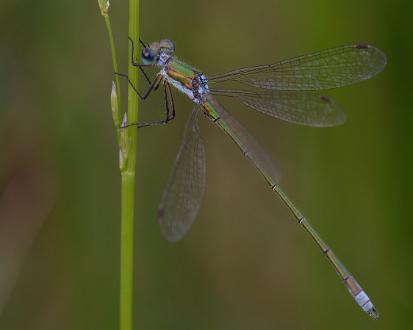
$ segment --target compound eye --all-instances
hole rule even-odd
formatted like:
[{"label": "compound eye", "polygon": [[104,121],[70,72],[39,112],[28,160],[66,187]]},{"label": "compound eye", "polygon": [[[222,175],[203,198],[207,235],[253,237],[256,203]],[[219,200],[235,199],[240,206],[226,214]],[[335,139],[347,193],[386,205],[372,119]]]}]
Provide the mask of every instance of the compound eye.
[{"label": "compound eye", "polygon": [[141,55],[142,59],[145,64],[149,64],[154,62],[155,56],[153,52],[152,52],[150,48],[144,48]]},{"label": "compound eye", "polygon": [[160,47],[165,51],[169,53],[171,53],[175,51],[175,47],[173,42],[171,40],[167,39],[164,39],[160,41]]}]

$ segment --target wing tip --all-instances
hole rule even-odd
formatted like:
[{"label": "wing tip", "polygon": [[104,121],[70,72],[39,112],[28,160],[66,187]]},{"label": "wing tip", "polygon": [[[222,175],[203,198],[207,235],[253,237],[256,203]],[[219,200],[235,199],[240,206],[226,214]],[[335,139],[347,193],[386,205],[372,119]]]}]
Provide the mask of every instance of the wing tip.
[{"label": "wing tip", "polygon": [[187,231],[181,232],[179,232],[169,225],[169,227],[167,221],[165,223],[165,208],[161,206],[158,210],[157,215],[157,219],[158,223],[160,226],[162,235],[168,242],[173,243],[174,243],[182,239],[186,232]]},{"label": "wing tip", "polygon": [[372,45],[363,42],[360,42],[355,44],[354,43],[353,47],[360,50],[367,50],[367,49],[371,50],[375,53],[377,57],[380,62],[380,64],[377,68],[377,70],[373,75],[377,74],[383,71],[387,64],[387,58],[383,51],[380,49]]},{"label": "wing tip", "polygon": [[341,110],[334,102],[329,96],[324,95],[320,95],[319,97],[320,101],[326,104],[326,108],[330,110],[326,113],[331,115],[329,118],[328,114],[325,119],[326,119],[326,121],[319,124],[318,127],[331,127],[338,126],[344,124],[347,119],[347,116],[345,112],[341,111]]},{"label": "wing tip", "polygon": [[164,238],[170,243],[175,243],[181,240],[184,236],[186,232],[182,234],[183,233],[177,233],[173,231],[169,231],[164,228],[161,225],[161,232]]}]

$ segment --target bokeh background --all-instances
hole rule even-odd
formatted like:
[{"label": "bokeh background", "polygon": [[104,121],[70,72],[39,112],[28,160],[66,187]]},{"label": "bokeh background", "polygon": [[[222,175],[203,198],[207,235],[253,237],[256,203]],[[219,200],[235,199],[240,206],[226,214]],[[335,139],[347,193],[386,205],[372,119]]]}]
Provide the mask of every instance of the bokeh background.
[{"label": "bokeh background", "polygon": [[[322,255],[230,140],[204,119],[201,126],[207,149],[207,190],[199,215],[188,235],[178,244],[169,244],[161,236],[156,219],[157,206],[191,108],[190,102],[176,92],[177,118],[170,126],[139,130],[135,264],[135,329],[413,329],[413,316],[411,283],[413,154],[413,46],[410,27],[413,16],[412,1],[403,0],[332,1],[320,0],[192,1],[141,1],[142,39],[149,41],[167,37],[174,39],[179,56],[211,75],[241,66],[268,63],[325,48],[362,41],[371,43],[382,49],[389,58],[387,69],[372,81],[330,92],[348,115],[347,123],[337,128],[321,129],[297,126],[258,114],[236,103],[224,101],[225,106],[245,124],[270,151],[282,176],[281,184],[364,287],[382,315],[378,321],[371,321],[356,305]],[[119,179],[115,135],[110,110],[112,67],[106,31],[96,1],[0,1],[0,330],[90,329],[118,329],[119,242]],[[127,69],[127,1],[113,1],[111,15],[121,67]],[[140,107],[143,119],[159,118],[162,113],[162,97],[159,93]]]}]

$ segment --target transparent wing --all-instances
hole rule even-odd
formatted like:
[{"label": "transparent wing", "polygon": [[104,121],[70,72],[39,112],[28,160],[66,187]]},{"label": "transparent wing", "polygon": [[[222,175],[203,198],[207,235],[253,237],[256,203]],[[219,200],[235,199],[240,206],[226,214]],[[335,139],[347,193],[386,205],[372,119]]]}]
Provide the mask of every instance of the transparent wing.
[{"label": "transparent wing", "polygon": [[309,54],[272,64],[243,68],[220,75],[210,77],[209,82],[212,83],[228,81],[235,81],[261,88],[277,90],[315,90],[335,88],[352,84],[364,80],[368,79],[382,71],[386,64],[386,58],[382,51],[370,45],[362,44],[358,44],[339,47]]},{"label": "transparent wing", "polygon": [[246,105],[265,114],[293,123],[317,127],[328,127],[341,124],[346,120],[346,116],[334,102],[329,97],[320,95],[310,91],[275,91],[251,92],[232,90],[210,90],[215,95],[219,95],[233,97],[238,99]]},{"label": "transparent wing", "polygon": [[167,240],[173,242],[177,241],[185,235],[195,219],[201,203],[205,188],[205,151],[198,124],[198,117],[201,112],[198,108],[194,108],[187,122],[182,142],[163,194],[158,212],[158,219],[162,233]]},{"label": "transparent wing", "polygon": [[260,171],[267,180],[273,184],[279,181],[279,174],[269,154],[260,144],[248,131],[242,124],[223,108],[221,104],[216,101],[212,96],[208,96],[208,101],[217,112],[220,118],[215,123],[228,134],[241,150],[245,157],[249,159]]}]

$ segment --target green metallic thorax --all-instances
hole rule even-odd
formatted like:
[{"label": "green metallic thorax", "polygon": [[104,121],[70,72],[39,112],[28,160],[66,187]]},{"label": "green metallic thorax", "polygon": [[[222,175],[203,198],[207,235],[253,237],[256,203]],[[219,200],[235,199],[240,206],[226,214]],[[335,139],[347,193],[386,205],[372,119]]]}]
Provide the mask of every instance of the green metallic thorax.
[{"label": "green metallic thorax", "polygon": [[[210,95],[208,89],[204,89],[200,91],[201,82],[199,76],[204,76],[200,71],[173,56],[170,61],[165,65],[164,72],[165,78],[175,87],[188,96],[196,103],[200,105],[207,117],[216,122],[220,118],[218,105],[216,103]],[[202,98],[200,96],[202,92]]]},{"label": "green metallic thorax", "polygon": [[165,68],[167,76],[172,79],[180,83],[184,87],[189,89],[193,89],[193,80],[198,72],[198,70],[175,57],[173,57],[167,64]]}]

